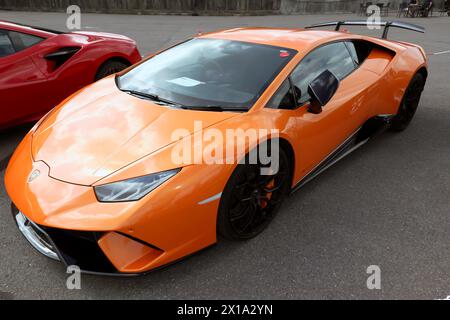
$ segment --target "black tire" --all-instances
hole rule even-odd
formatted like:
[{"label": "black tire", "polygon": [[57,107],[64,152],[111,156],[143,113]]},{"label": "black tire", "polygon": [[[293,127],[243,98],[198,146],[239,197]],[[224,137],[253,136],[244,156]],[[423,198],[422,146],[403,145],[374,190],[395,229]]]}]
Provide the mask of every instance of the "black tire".
[{"label": "black tire", "polygon": [[290,189],[291,176],[289,160],[284,151],[280,150],[279,157],[279,169],[277,173],[271,176],[265,176],[261,175],[262,164],[245,164],[239,164],[232,175],[223,193],[221,200],[218,214],[217,229],[219,235],[229,240],[241,241],[250,239],[255,237],[265,230],[278,212]]},{"label": "black tire", "polygon": [[128,65],[122,62],[115,60],[110,60],[103,64],[99,69],[96,75],[95,80],[96,81],[100,80],[108,76],[121,71],[127,68],[129,66]]},{"label": "black tire", "polygon": [[401,103],[397,114],[392,121],[391,129],[394,131],[399,132],[404,130],[408,127],[412,120],[417,110],[420,101],[421,95],[424,89],[425,83],[425,79],[423,75],[418,72],[413,78],[410,83],[406,91]]}]

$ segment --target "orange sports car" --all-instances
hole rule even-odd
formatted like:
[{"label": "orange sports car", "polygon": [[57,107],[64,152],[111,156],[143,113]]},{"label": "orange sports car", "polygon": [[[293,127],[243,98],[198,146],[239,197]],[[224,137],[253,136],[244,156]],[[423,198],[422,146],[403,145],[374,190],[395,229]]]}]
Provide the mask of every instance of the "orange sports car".
[{"label": "orange sports car", "polygon": [[[12,200],[13,215],[22,234],[42,254],[90,273],[125,275],[141,274],[169,264],[215,243],[220,236],[235,240],[244,240],[257,236],[269,225],[287,196],[386,128],[398,131],[405,129],[414,117],[428,74],[426,53],[418,45],[387,40],[388,29],[394,27],[423,32],[421,27],[399,22],[380,22],[384,29],[382,39],[338,31],[342,25],[366,25],[367,21],[341,21],[297,29],[242,28],[201,35],[158,53],[120,73],[88,86],[67,99],[38,122],[20,144],[10,161],[5,178],[7,192]],[[314,28],[334,25],[333,31]]]}]

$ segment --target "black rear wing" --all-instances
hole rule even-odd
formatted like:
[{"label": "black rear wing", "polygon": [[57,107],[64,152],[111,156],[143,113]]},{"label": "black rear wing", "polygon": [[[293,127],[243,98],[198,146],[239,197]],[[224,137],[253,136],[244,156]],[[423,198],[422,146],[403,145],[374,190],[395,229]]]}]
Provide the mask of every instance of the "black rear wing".
[{"label": "black rear wing", "polygon": [[425,28],[421,26],[416,25],[399,21],[383,21],[377,22],[362,20],[350,20],[348,21],[341,21],[327,22],[313,25],[305,27],[307,29],[317,28],[331,26],[335,26],[335,31],[339,31],[341,26],[380,26],[384,27],[382,38],[387,39],[389,28],[392,27],[423,33],[425,33]]}]

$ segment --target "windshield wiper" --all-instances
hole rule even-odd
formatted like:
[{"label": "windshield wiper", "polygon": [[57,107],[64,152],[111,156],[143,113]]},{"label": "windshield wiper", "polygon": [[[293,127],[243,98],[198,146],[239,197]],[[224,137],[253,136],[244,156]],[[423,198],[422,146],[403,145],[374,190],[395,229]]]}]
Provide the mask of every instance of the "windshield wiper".
[{"label": "windshield wiper", "polygon": [[222,106],[218,105],[212,105],[200,106],[202,105],[196,106],[191,106],[183,105],[179,107],[186,110],[204,111],[223,112],[229,111],[240,112],[247,112],[248,110],[247,108],[231,107]]},{"label": "windshield wiper", "polygon": [[162,98],[157,95],[134,90],[126,89],[120,89],[121,91],[135,96],[153,101],[162,103],[186,110],[204,111],[221,112],[231,111],[234,112],[246,112],[249,110],[246,108],[232,107],[228,107],[217,105],[199,105],[197,106],[181,105],[172,101]]},{"label": "windshield wiper", "polygon": [[169,105],[173,105],[178,106],[177,104],[169,100],[164,99],[158,96],[158,95],[146,93],[138,91],[125,89],[122,89],[120,90],[131,95],[133,95],[142,98],[157,102],[160,102]]}]

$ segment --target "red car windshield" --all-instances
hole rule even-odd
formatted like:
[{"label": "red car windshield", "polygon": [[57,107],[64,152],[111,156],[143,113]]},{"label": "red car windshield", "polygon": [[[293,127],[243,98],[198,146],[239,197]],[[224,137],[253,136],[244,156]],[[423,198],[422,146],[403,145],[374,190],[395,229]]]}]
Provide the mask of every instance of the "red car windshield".
[{"label": "red car windshield", "polygon": [[152,97],[161,101],[168,101],[181,106],[198,106],[207,110],[220,108],[242,110],[249,110],[278,74],[295,55],[297,51],[280,47],[217,39],[193,39],[161,53],[133,69],[117,79],[117,84],[121,90],[142,95],[147,98]]}]

